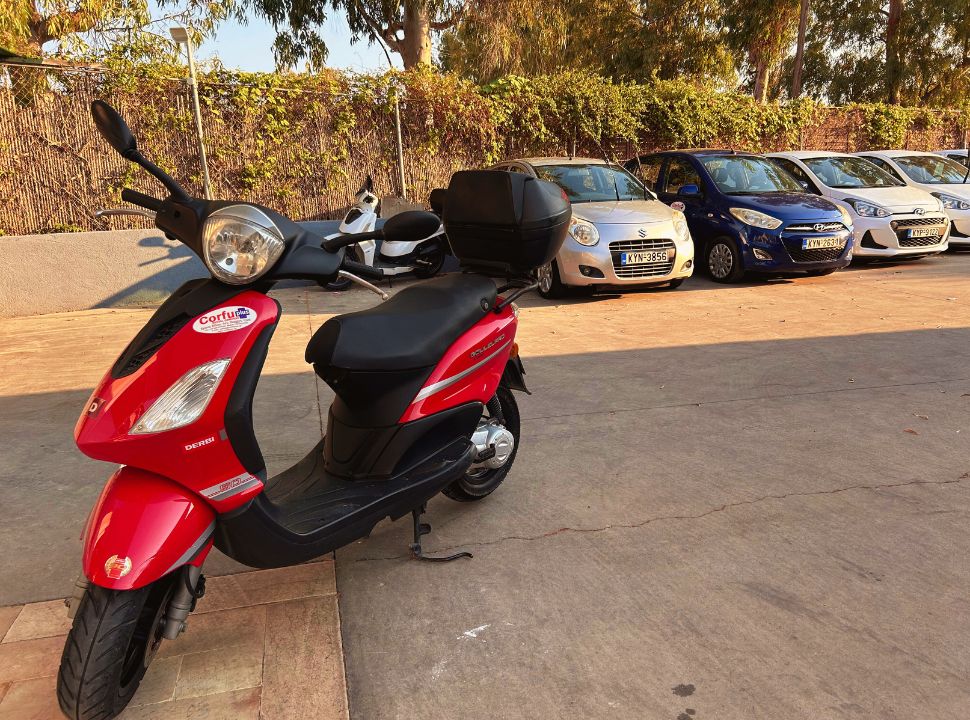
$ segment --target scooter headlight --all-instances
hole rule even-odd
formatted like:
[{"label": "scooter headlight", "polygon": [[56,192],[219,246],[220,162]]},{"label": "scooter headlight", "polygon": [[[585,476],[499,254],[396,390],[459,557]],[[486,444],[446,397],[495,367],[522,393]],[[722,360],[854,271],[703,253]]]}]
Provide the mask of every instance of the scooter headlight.
[{"label": "scooter headlight", "polygon": [[197,420],[205,410],[215,392],[224,373],[230,362],[229,357],[205,363],[187,372],[157,399],[139,419],[128,434],[136,435],[157,433],[185,426]]},{"label": "scooter headlight", "polygon": [[202,234],[204,257],[207,266],[216,278],[228,284],[245,284],[253,281],[268,271],[280,257],[284,249],[283,237],[276,225],[264,212],[250,205],[239,204],[222,208],[212,213],[205,222]]}]

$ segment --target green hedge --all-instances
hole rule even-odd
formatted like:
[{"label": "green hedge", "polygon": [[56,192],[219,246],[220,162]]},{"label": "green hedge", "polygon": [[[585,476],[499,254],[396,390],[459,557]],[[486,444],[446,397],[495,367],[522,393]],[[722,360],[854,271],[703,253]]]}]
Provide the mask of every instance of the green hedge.
[{"label": "green hedge", "polygon": [[[299,219],[340,216],[365,175],[372,174],[381,193],[393,193],[399,187],[393,97],[400,96],[407,194],[422,201],[432,188],[446,185],[452,172],[515,156],[576,154],[621,159],[653,149],[712,146],[763,151],[800,147],[841,150],[904,146],[927,149],[961,144],[970,125],[970,106],[949,110],[872,105],[826,108],[809,101],[758,104],[749,96],[678,81],[653,80],[642,84],[621,83],[579,71],[530,78],[511,76],[480,87],[455,76],[427,70],[370,75],[328,71],[315,74],[246,73],[215,68],[200,77],[203,124],[215,195],[264,203]],[[93,215],[94,208],[116,204],[121,186],[155,189],[145,174],[104,150],[93,129],[87,107],[93,98],[105,98],[122,108],[149,154],[197,193],[201,188],[194,124],[182,66],[95,69],[91,72],[46,69],[31,87],[37,96],[4,101],[12,89],[0,82],[0,195],[11,200],[0,208],[0,232],[20,233],[53,227],[103,228]]]}]

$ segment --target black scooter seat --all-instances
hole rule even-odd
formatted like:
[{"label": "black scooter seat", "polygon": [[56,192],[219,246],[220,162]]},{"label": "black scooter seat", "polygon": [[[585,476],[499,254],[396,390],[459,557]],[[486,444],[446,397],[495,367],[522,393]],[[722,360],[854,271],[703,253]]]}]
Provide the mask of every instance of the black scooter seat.
[{"label": "black scooter seat", "polygon": [[319,375],[326,377],[329,368],[362,371],[398,371],[435,366],[452,343],[495,307],[496,288],[492,281],[483,276],[467,274],[449,274],[402,290],[385,302],[368,309],[331,318],[313,335],[306,349],[306,361],[312,364]]}]

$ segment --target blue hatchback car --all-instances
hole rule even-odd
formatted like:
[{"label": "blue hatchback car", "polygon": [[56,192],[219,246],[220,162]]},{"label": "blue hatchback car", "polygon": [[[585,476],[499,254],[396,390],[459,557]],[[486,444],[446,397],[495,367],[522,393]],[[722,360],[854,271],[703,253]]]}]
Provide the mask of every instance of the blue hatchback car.
[{"label": "blue hatchback car", "polygon": [[852,219],[845,210],[820,196],[807,193],[798,180],[763,156],[726,150],[693,150],[655,153],[628,160],[626,167],[656,193],[662,201],[684,212],[694,241],[699,264],[718,282],[736,282],[747,273],[776,274],[801,273],[824,275],[850,264],[853,246]]}]

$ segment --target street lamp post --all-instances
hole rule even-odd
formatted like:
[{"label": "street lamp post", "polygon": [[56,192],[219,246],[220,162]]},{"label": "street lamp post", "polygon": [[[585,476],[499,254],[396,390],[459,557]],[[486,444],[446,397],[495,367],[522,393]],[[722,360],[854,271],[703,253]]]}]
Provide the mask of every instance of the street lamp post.
[{"label": "street lamp post", "polygon": [[191,39],[185,27],[176,26],[169,29],[172,39],[177,43],[185,45],[187,54],[194,113],[203,175],[204,194],[207,199],[212,199],[211,185],[204,142],[195,66]]}]

